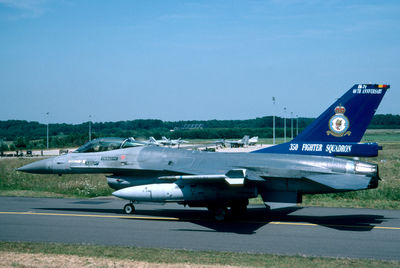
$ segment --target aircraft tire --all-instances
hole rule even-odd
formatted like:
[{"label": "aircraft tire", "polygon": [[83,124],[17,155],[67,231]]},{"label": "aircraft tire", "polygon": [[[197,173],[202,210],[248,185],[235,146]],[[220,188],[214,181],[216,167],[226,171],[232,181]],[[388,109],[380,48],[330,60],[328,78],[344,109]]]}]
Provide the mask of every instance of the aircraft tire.
[{"label": "aircraft tire", "polygon": [[224,221],[226,217],[227,213],[227,208],[225,207],[209,207],[208,209],[216,221]]},{"label": "aircraft tire", "polygon": [[124,206],[124,210],[123,208],[125,214],[134,214],[135,210],[135,208],[133,204],[129,203],[130,204],[127,204]]},{"label": "aircraft tire", "polygon": [[224,221],[226,217],[227,213],[227,208],[217,208],[214,213],[214,218],[218,221]]}]

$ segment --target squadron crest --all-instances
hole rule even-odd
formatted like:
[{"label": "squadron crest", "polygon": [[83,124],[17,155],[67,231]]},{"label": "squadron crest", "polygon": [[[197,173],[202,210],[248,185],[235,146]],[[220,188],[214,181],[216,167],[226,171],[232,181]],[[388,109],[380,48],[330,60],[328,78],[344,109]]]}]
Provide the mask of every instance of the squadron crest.
[{"label": "squadron crest", "polygon": [[335,115],[332,116],[329,121],[329,129],[331,130],[326,131],[327,135],[332,135],[336,137],[342,137],[347,135],[350,136],[352,132],[348,131],[347,131],[350,125],[349,120],[344,114],[346,110],[344,106],[340,105],[335,108]]}]

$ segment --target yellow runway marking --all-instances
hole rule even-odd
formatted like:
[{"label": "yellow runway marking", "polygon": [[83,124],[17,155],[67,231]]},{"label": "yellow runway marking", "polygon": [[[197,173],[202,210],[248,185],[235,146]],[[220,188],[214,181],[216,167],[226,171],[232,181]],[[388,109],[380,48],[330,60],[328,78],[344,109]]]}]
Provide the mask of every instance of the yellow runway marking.
[{"label": "yellow runway marking", "polygon": [[105,218],[122,218],[131,219],[152,220],[156,220],[175,221],[179,221],[180,219],[179,218],[165,217],[158,217],[138,216],[118,215],[109,215],[89,214],[73,214],[53,213],[49,213],[29,212],[0,212],[0,214],[19,215],[32,215],[53,216],[65,216],[80,217],[84,217]]},{"label": "yellow runway marking", "polygon": [[328,224],[323,224],[325,223],[317,224],[305,223],[287,222],[271,222],[268,224],[287,225],[306,226],[324,226],[333,227],[352,228],[368,228],[379,229],[396,230],[400,230],[400,227],[393,227],[373,226],[352,225]]},{"label": "yellow runway marking", "polygon": [[[110,215],[88,214],[75,214],[53,213],[27,212],[0,212],[0,215],[31,215],[54,216],[58,216],[81,217],[106,218],[118,218],[129,219],[148,220],[152,220],[175,221],[183,221],[179,218],[169,217],[161,217],[139,216],[117,215]],[[254,223],[261,223],[277,225],[281,225],[304,226],[327,226],[331,227],[354,228],[369,228],[373,229],[394,230],[400,230],[400,227],[371,226],[344,225],[324,224],[325,223],[317,224],[312,223],[290,222],[276,222],[272,221],[272,222],[252,222]],[[252,223],[250,220],[249,223]]]}]

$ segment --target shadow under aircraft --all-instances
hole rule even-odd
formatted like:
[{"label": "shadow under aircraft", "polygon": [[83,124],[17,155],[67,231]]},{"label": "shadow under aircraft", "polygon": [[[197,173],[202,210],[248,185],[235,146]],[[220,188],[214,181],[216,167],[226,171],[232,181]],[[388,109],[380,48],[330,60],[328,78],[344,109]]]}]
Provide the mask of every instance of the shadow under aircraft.
[{"label": "shadow under aircraft", "polygon": [[[206,210],[200,209],[172,209],[168,208],[146,209],[142,206],[136,211],[137,219],[135,216],[129,217],[122,217],[120,219],[135,220],[167,221],[171,220],[183,222],[190,222],[208,229],[183,228],[174,230],[185,232],[221,232],[252,235],[264,226],[278,222],[281,224],[305,225],[312,224],[342,231],[353,231],[360,232],[371,231],[375,226],[380,224],[385,221],[385,217],[381,215],[369,214],[353,214],[326,216],[290,215],[297,211],[301,211],[303,207],[297,207],[285,208],[266,212],[265,207],[255,207],[251,206],[247,211],[245,215],[236,216],[229,214],[224,221],[217,221],[211,217]],[[62,211],[92,213],[112,215],[120,216],[120,210],[116,209],[88,208],[34,208],[36,209],[54,211]]]}]

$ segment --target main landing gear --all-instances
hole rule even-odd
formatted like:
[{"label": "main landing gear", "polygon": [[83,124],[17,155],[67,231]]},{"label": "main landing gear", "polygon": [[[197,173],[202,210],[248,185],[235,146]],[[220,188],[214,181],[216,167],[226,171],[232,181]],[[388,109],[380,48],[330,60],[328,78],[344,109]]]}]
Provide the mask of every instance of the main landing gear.
[{"label": "main landing gear", "polygon": [[135,207],[132,202],[127,204],[126,204],[123,209],[124,213],[127,214],[134,214],[135,211]]},{"label": "main landing gear", "polygon": [[208,207],[208,211],[209,211],[216,221],[224,221],[226,217],[228,211],[227,207]]},{"label": "main landing gear", "polygon": [[[230,214],[235,218],[241,217],[246,214],[248,202],[248,200],[240,200],[242,201],[237,201],[232,203],[230,206]],[[223,221],[225,220],[227,215],[228,215],[228,208],[225,206],[210,206],[209,205],[208,210],[216,221]]]}]

